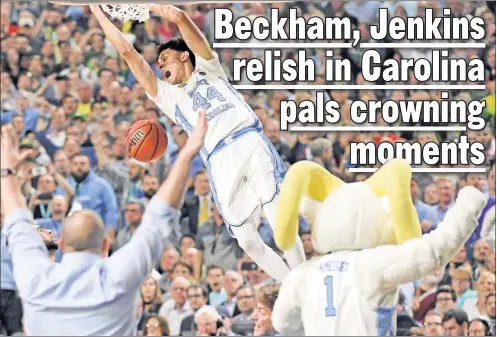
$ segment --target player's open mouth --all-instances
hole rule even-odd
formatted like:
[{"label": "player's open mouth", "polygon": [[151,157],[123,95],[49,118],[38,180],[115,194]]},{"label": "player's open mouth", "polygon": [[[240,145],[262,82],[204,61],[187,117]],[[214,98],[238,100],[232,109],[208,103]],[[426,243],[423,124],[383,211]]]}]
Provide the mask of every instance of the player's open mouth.
[{"label": "player's open mouth", "polygon": [[164,70],[162,73],[163,77],[167,79],[171,76],[171,72],[168,70]]}]

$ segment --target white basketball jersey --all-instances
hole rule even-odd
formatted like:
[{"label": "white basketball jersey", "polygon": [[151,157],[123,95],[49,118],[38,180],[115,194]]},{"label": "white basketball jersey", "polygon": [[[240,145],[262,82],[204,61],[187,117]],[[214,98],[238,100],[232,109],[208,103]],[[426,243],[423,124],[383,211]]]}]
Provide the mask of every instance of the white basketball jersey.
[{"label": "white basketball jersey", "polygon": [[369,293],[367,286],[365,289],[360,277],[361,272],[355,261],[353,252],[341,252],[321,257],[312,263],[307,270],[307,278],[312,284],[308,289],[316,289],[306,294],[302,307],[304,328],[307,335],[318,335],[326,331],[327,335],[364,335],[391,336],[395,335],[396,315],[395,307],[397,300],[397,296],[395,290],[389,294],[381,294],[382,298],[378,298],[377,294]]},{"label": "white basketball jersey", "polygon": [[[273,312],[273,324],[277,330],[293,335],[305,332],[305,336],[394,336],[396,329],[396,312],[395,308],[398,298],[398,291],[375,292],[378,279],[366,280],[362,272],[364,266],[360,265],[356,259],[357,254],[361,251],[343,251],[319,257],[298,266],[284,281],[280,296],[277,310]],[[298,302],[299,314],[295,312],[285,319],[279,316],[283,307],[293,312],[292,307]],[[287,320],[291,317],[297,319]]]},{"label": "white basketball jersey", "polygon": [[160,109],[189,135],[196,123],[199,111],[206,111],[209,128],[205,138],[205,153],[210,154],[218,143],[222,141],[234,132],[251,126],[261,129],[260,123],[254,112],[245,101],[243,95],[237,92],[228,81],[225,73],[219,61],[217,53],[212,60],[206,60],[196,54],[196,66],[193,74],[186,84],[173,85],[158,79],[158,94],[154,99],[148,92],[147,95]]}]

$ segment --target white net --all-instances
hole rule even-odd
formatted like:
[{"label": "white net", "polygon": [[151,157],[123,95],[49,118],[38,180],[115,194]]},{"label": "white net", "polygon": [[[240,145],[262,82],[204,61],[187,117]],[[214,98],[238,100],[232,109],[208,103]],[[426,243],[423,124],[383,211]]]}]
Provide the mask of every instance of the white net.
[{"label": "white net", "polygon": [[112,17],[121,19],[125,22],[131,20],[136,21],[143,22],[149,19],[150,15],[149,10],[152,5],[148,4],[104,4],[106,5],[101,5],[102,9],[106,12]]}]

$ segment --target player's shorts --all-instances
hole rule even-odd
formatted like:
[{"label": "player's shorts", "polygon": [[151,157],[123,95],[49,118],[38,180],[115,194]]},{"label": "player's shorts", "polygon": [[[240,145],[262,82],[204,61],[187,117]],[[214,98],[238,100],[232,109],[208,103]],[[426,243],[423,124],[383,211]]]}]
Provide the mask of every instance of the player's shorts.
[{"label": "player's shorts", "polygon": [[286,167],[273,145],[258,129],[248,128],[235,133],[219,144],[204,162],[209,173],[209,179],[214,200],[227,225],[234,226],[242,226],[254,213],[260,216],[263,205],[272,201],[279,192],[280,186],[286,172]]}]

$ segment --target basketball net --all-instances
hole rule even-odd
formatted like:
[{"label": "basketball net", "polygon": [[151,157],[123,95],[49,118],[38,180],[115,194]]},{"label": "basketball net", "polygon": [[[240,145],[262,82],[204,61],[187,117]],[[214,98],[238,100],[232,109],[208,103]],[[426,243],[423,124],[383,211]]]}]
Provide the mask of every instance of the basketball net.
[{"label": "basketball net", "polygon": [[108,13],[111,17],[121,19],[125,22],[130,20],[142,22],[146,21],[150,18],[150,14],[149,10],[152,5],[148,4],[104,4],[100,5],[104,11]]},{"label": "basketball net", "polygon": [[[150,18],[150,14],[149,10],[152,6],[152,4],[120,4],[117,3],[113,4],[101,4],[102,9],[112,17],[120,19],[125,22],[130,20],[144,22]],[[224,3],[233,3],[233,0],[185,0],[181,1],[175,0],[164,0],[160,3],[175,5],[183,5],[203,3],[215,3],[219,4]],[[238,0],[235,2],[244,3],[262,3],[285,2],[289,2],[292,0]],[[51,1],[55,3],[61,1]]]}]

